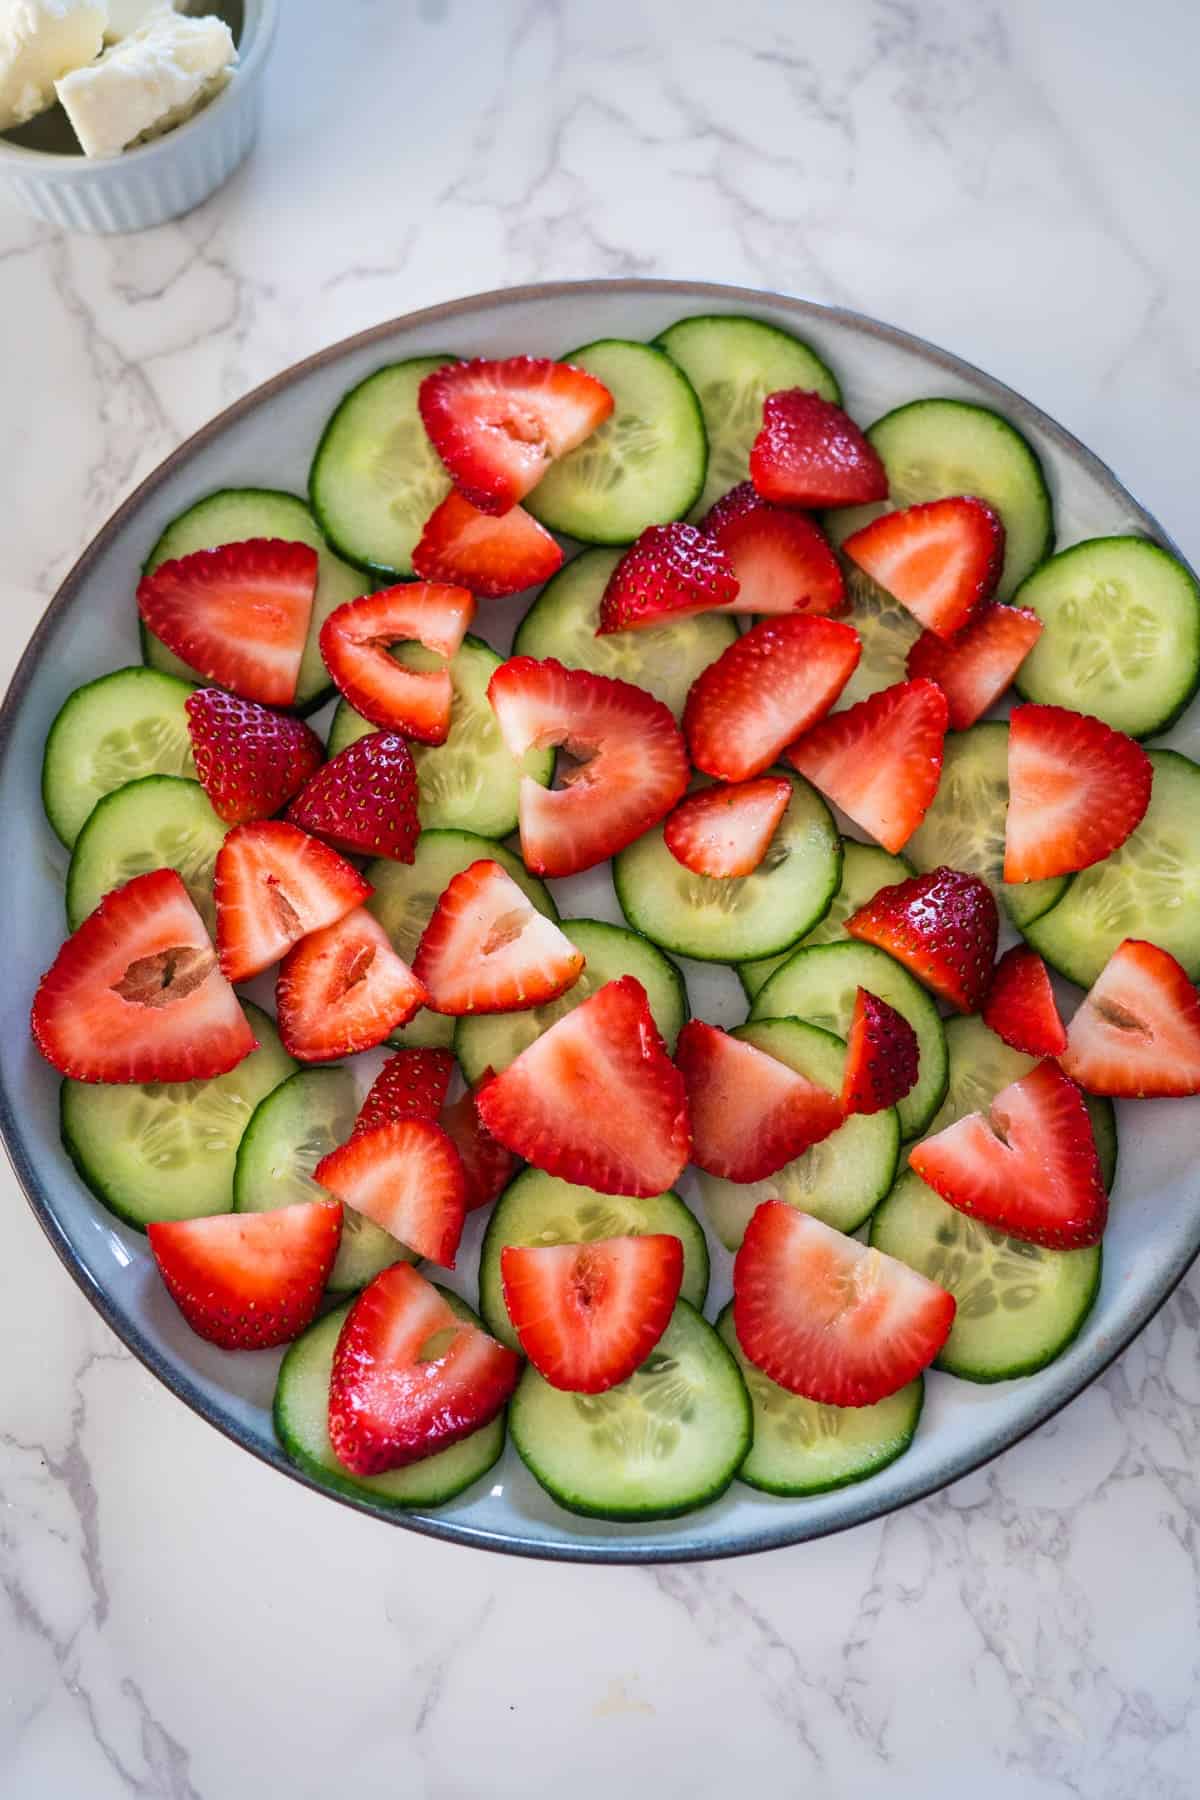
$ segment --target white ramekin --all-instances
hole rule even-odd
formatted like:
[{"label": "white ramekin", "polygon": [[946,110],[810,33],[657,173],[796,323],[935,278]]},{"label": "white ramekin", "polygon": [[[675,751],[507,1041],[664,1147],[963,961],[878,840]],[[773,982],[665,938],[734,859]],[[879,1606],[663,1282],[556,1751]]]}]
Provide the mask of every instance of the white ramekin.
[{"label": "white ramekin", "polygon": [[21,205],[36,216],[71,231],[98,233],[132,232],[154,226],[195,208],[228,179],[247,154],[257,134],[262,104],[262,79],[277,24],[277,0],[245,0],[237,70],[221,93],[192,119],[161,137],[111,158],[94,159],[29,149],[0,139],[0,173]]}]

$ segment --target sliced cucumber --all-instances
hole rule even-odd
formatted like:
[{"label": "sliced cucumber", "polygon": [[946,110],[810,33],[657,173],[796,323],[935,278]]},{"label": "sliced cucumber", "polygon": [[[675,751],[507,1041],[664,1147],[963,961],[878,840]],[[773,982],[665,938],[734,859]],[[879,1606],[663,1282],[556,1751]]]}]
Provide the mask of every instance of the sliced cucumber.
[{"label": "sliced cucumber", "polygon": [[200,782],[166,775],[150,775],[112,791],[97,803],[75,842],[66,878],[66,910],[70,930],[76,929],[110,891],[142,873],[163,868],[178,870],[210,933],[216,928],[212,888],[214,862],[228,828],[216,815]]},{"label": "sliced cucumber", "polygon": [[514,1349],[520,1347],[504,1299],[501,1275],[501,1251],[506,1245],[537,1246],[591,1242],[612,1237],[663,1233],[680,1238],[685,1255],[681,1296],[699,1310],[703,1307],[708,1288],[709,1260],[705,1235],[691,1213],[674,1192],[639,1200],[603,1194],[528,1167],[507,1189],[491,1214],[479,1257],[479,1307],[489,1333]]},{"label": "sliced cucumber", "polygon": [[[912,875],[914,870],[904,857],[893,855],[878,847],[842,837],[842,865],[840,885],[828,911],[803,939],[805,946],[843,939],[845,920],[884,886],[893,885]],[[748,999],[753,1000],[772,973],[786,961],[790,951],[779,956],[741,963],[737,971]]]},{"label": "sliced cucumber", "polygon": [[575,1394],[551,1387],[531,1366],[524,1371],[510,1407],[510,1428],[514,1445],[537,1481],[565,1508],[581,1515],[619,1520],[676,1517],[712,1501],[725,1491],[750,1448],[752,1429],[750,1402],[735,1360],[711,1326],[684,1300],[680,1300],[665,1334],[641,1368],[625,1382],[599,1395]]},{"label": "sliced cucumber", "polygon": [[634,975],[644,986],[653,1015],[670,1051],[688,1015],[687,991],[680,971],[666,955],[635,933],[599,920],[562,920],[560,929],[585,954],[586,966],[576,983],[561,997],[547,1005],[512,1013],[460,1017],[454,1033],[454,1049],[468,1083],[479,1081],[489,1067],[499,1074],[547,1029],[613,979]]},{"label": "sliced cucumber", "polygon": [[917,1034],[920,1055],[918,1081],[897,1107],[903,1136],[910,1139],[922,1133],[945,1097],[948,1066],[945,1033],[933,999],[905,969],[878,947],[848,940],[798,949],[768,981],[753,1001],[750,1019],[802,1018],[844,1038],[851,1021],[857,986],[861,985],[902,1013]]},{"label": "sliced cucumber", "polygon": [[[504,1443],[505,1430],[503,1414],[456,1444],[408,1466],[373,1477],[355,1476],[336,1459],[328,1435],[329,1393],[333,1360],[339,1335],[349,1309],[347,1305],[325,1315],[288,1349],[280,1367],[274,1402],[274,1424],[277,1437],[290,1460],[316,1480],[336,1492],[396,1508],[432,1507],[452,1500],[488,1472],[499,1459]],[[473,1311],[448,1289],[438,1289],[460,1317],[475,1320]]]},{"label": "sliced cucumber", "polygon": [[594,547],[577,555],[545,586],[519,626],[513,644],[513,654],[556,659],[568,666],[627,681],[648,690],[680,717],[691,684],[739,635],[733,617],[714,613],[699,614],[663,625],[598,637],[596,633],[601,596],[621,553]]},{"label": "sliced cucumber", "polygon": [[709,443],[708,475],[697,511],[705,511],[725,492],[748,478],[750,449],[763,421],[763,403],[768,394],[794,387],[816,392],[829,401],[841,403],[840,388],[831,370],[807,344],[767,322],[736,315],[701,315],[681,319],[659,335],[656,342],[683,370],[698,395]]},{"label": "sliced cucumber", "polygon": [[1060,901],[1024,930],[1028,941],[1061,975],[1089,988],[1121,941],[1127,937],[1149,940],[1176,957],[1193,981],[1200,979],[1200,765],[1175,751],[1157,750],[1149,752],[1154,773],[1150,804],[1140,824],[1122,846],[1106,860],[1071,877]]},{"label": "sliced cucumber", "polygon": [[296,1064],[283,1050],[273,1021],[258,1008],[247,1003],[244,1009],[260,1046],[230,1072],[213,1080],[171,1084],[103,1085],[63,1080],[59,1117],[64,1146],[85,1183],[113,1213],[140,1229],[152,1221],[192,1218],[232,1210],[235,1161],[243,1132],[260,1102],[295,1070]]},{"label": "sliced cucumber", "polygon": [[309,492],[312,509],[329,543],[350,562],[389,579],[413,574],[412,554],[427,519],[450,491],[450,480],[426,433],[418,409],[418,390],[424,377],[456,358],[432,355],[388,365],[364,379],[343,397],[323,430],[310,470]]},{"label": "sliced cucumber", "polygon": [[[859,633],[862,644],[860,660],[834,707],[834,711],[842,711],[875,693],[907,679],[907,656],[923,629],[912,614],[892,598],[862,571],[844,559],[847,594],[850,605],[849,621]],[[854,511],[880,510],[863,508]]]},{"label": "sliced cucumber", "polygon": [[614,339],[592,342],[562,359],[598,377],[614,395],[614,412],[586,441],[550,467],[524,504],[548,528],[592,544],[629,544],[649,525],[684,517],[703,490],[707,461],[707,442],[699,404],[690,383],[671,359],[653,346]]},{"label": "sliced cucumber", "polygon": [[[857,1230],[889,1191],[895,1179],[900,1150],[900,1124],[895,1108],[873,1114],[851,1116],[836,1131],[764,1180],[742,1184],[700,1172],[698,1179],[708,1217],[719,1239],[730,1251],[739,1248],[754,1209],[765,1199],[779,1199],[846,1233]],[[748,1042],[836,1094],[841,1090],[845,1043],[828,1032],[794,1018],[763,1019],[738,1028],[732,1035]]]},{"label": "sliced cucumber", "polygon": [[196,777],[184,701],[193,690],[191,684],[140,665],[107,674],[73,691],[58,712],[46,739],[42,769],[42,797],[49,823],[69,850],[99,799],[127,783],[152,774]]},{"label": "sliced cucumber", "polygon": [[825,915],[837,890],[841,873],[841,842],[825,802],[806,782],[790,774],[794,792],[764,859],[752,875],[739,878],[716,878],[695,874],[678,862],[665,845],[662,826],[645,834],[613,859],[612,874],[617,900],[633,928],[671,952],[704,961],[736,962],[773,956],[793,945]]},{"label": "sliced cucumber", "polygon": [[1062,706],[1101,718],[1111,726],[1137,738],[1163,732],[1184,710],[1200,683],[1200,589],[1190,571],[1158,545],[1134,536],[1113,536],[1080,542],[1050,558],[1023,583],[1013,603],[1032,608],[1043,621],[1043,633],[1019,669],[1017,688],[1028,701]]},{"label": "sliced cucumber", "polygon": [[[248,488],[218,491],[195,504],[169,524],[151,552],[145,566],[147,574],[167,560],[251,538],[274,538],[308,544],[318,552],[318,577],[311,621],[301,666],[295,706],[306,713],[321,704],[332,690],[318,644],[322,623],[336,607],[361,594],[367,585],[362,575],[330,550],[305,502],[292,494],[275,490]],[[143,627],[142,646],[144,660],[156,670],[186,679],[196,679],[196,673]]]},{"label": "sliced cucumber", "polygon": [[[545,786],[553,779],[555,750],[531,750],[522,760],[515,759],[505,747],[487,695],[489,680],[503,659],[480,639],[469,634],[450,662],[418,644],[405,644],[392,652],[401,663],[418,670],[449,669],[453,691],[450,733],[440,746],[411,745],[419,783],[419,810],[422,829],[442,828],[474,832],[485,837],[503,838],[517,829],[519,780],[524,773]],[[335,713],[327,744],[330,757],[377,728],[342,700]]]},{"label": "sliced cucumber", "polygon": [[748,1360],[737,1339],[731,1303],[720,1313],[716,1329],[738,1363],[750,1397],[754,1422],[753,1445],[738,1473],[740,1480],[759,1490],[783,1496],[802,1496],[830,1491],[866,1479],[895,1461],[910,1446],[922,1411],[924,1388],[921,1376],[874,1406],[842,1407],[819,1404],[785,1390]]},{"label": "sliced cucumber", "polygon": [[952,1293],[957,1301],[955,1323],[935,1366],[974,1382],[994,1382],[1035,1372],[1054,1360],[1078,1334],[1097,1296],[1101,1272],[1101,1246],[1060,1252],[1010,1238],[955,1210],[910,1170],[906,1171],[872,1220],[870,1244],[913,1267]]}]

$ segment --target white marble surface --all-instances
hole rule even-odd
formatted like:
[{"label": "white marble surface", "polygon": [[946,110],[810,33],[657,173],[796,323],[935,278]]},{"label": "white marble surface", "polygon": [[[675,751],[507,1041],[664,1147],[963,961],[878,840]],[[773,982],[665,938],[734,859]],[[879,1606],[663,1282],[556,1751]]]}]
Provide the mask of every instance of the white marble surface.
[{"label": "white marble surface", "polygon": [[[245,1457],[185,1410],[124,1353],[60,1270],[5,1170],[0,1303],[0,1795],[29,1800],[240,1800],[241,1795],[488,1796],[715,1795],[756,1783],[794,1795],[1179,1800],[1197,1794],[1200,1281],[1192,1279],[1099,1386],[983,1474],[908,1512],[826,1543],[737,1563],[648,1571],[537,1566],[441,1546],[332,1508]],[[200,213],[138,239],[66,239],[0,205],[1,673],[6,675],[54,585],[113,506],[185,434],[251,385],[340,335],[420,304],[514,281],[622,273],[676,274],[769,285],[860,308],[940,341],[1031,394],[1107,458],[1197,559],[1194,501],[1200,253],[1195,240],[1195,80],[1200,28],[1188,0],[843,1],[829,8],[765,0],[416,0],[285,0],[263,141],[253,161]]]}]

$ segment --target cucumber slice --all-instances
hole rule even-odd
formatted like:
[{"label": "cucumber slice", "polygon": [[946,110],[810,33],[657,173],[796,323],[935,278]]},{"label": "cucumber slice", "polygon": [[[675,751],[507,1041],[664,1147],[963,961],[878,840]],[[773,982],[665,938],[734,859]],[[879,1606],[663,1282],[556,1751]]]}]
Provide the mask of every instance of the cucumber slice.
[{"label": "cucumber slice", "polygon": [[590,344],[562,358],[600,379],[614,395],[614,412],[586,441],[550,467],[525,502],[527,509],[548,529],[594,544],[629,544],[649,525],[684,517],[698,499],[705,481],[707,442],[699,404],[690,383],[671,359],[653,346],[608,338]]},{"label": "cucumber slice", "polygon": [[825,915],[837,890],[841,873],[841,842],[825,802],[805,781],[786,771],[794,792],[761,866],[743,878],[715,878],[695,874],[678,862],[666,847],[661,826],[645,834],[613,859],[612,874],[617,900],[631,926],[672,953],[712,962],[738,962],[775,955],[793,945]]},{"label": "cucumber slice", "polygon": [[1061,706],[1099,717],[1116,729],[1138,738],[1161,733],[1178,718],[1200,686],[1200,589],[1190,571],[1158,545],[1134,536],[1114,536],[1083,541],[1053,556],[1023,583],[1013,603],[1032,608],[1044,622],[1043,633],[1018,671],[1017,690],[1029,701]]},{"label": "cucumber slice", "polygon": [[114,790],[98,802],[76,839],[66,878],[66,910],[70,930],[75,930],[109,892],[140,874],[162,868],[177,869],[210,934],[216,929],[212,887],[214,861],[229,828],[217,817],[200,782],[167,775],[150,775]]},{"label": "cucumber slice", "polygon": [[[438,900],[453,877],[479,859],[494,859],[520,886],[540,912],[557,921],[557,909],[544,884],[526,872],[523,862],[504,846],[477,834],[452,829],[422,830],[411,865],[380,858],[367,865],[365,877],[375,889],[367,904],[383,926],[400,958],[410,964]],[[422,1009],[410,1023],[393,1034],[391,1042],[401,1046],[451,1048],[454,1038],[454,1019]]]},{"label": "cucumber slice", "polygon": [[750,1019],[797,1018],[816,1024],[844,1039],[852,1017],[856,990],[859,984],[895,1008],[906,1018],[918,1036],[920,1058],[917,1084],[897,1105],[901,1129],[906,1140],[920,1135],[944,1099],[949,1073],[944,1029],[934,1001],[905,968],[877,947],[848,940],[798,949],[766,983],[753,1002]]},{"label": "cucumber slice", "polygon": [[566,665],[626,681],[650,691],[680,718],[691,684],[737,637],[737,627],[731,615],[698,614],[663,625],[597,637],[600,600],[610,575],[620,559],[620,553],[598,548],[585,550],[568,563],[544,587],[519,626],[513,642],[513,654],[556,659]]},{"label": "cucumber slice", "polygon": [[235,1161],[242,1134],[261,1100],[293,1072],[297,1066],[283,1050],[273,1020],[249,1003],[243,1007],[260,1045],[233,1070],[213,1080],[171,1084],[99,1085],[65,1079],[61,1088],[60,1119],[63,1144],[86,1185],[117,1216],[141,1230],[151,1221],[193,1218],[232,1210]]},{"label": "cucumber slice", "polygon": [[1071,877],[1061,900],[1024,930],[1028,941],[1057,971],[1084,988],[1091,986],[1118,945],[1127,937],[1147,939],[1176,957],[1193,981],[1200,979],[1200,765],[1170,749],[1149,752],[1154,773],[1151,799],[1145,816],[1126,842],[1106,860]]},{"label": "cucumber slice", "polygon": [[451,482],[425,431],[418,409],[418,390],[424,377],[457,358],[431,355],[384,366],[347,392],[327,422],[314,454],[308,481],[311,507],[329,543],[347,561],[390,580],[413,574],[412,554],[427,519],[450,491]]},{"label": "cucumber slice", "polygon": [[504,1192],[491,1215],[479,1255],[479,1304],[483,1319],[490,1334],[513,1349],[520,1348],[503,1295],[500,1266],[502,1249],[507,1245],[538,1246],[588,1242],[620,1236],[662,1233],[679,1237],[684,1249],[684,1273],[680,1294],[698,1310],[703,1307],[709,1280],[709,1258],[705,1235],[689,1210],[673,1191],[644,1201],[612,1196],[527,1168]]},{"label": "cucumber slice", "polygon": [[1097,1296],[1101,1272],[1101,1247],[1059,1252],[1004,1236],[955,1210],[909,1169],[872,1219],[870,1244],[902,1261],[946,1288],[957,1300],[955,1323],[935,1366],[966,1379],[985,1384],[1032,1373],[1054,1360],[1076,1338]]},{"label": "cucumber slice", "polygon": [[[879,847],[843,837],[841,882],[828,911],[805,937],[802,943],[809,945],[838,941],[843,938],[846,919],[884,886],[893,885],[911,876],[915,871],[904,857],[891,854]],[[752,1001],[772,974],[787,960],[790,950],[782,955],[738,964],[737,972],[748,999]]]},{"label": "cucumber slice", "polygon": [[682,974],[666,955],[634,933],[600,920],[563,920],[561,930],[585,955],[587,965],[576,983],[567,992],[547,1005],[507,1014],[478,1015],[459,1018],[454,1034],[454,1048],[467,1082],[474,1084],[490,1068],[499,1074],[542,1033],[610,981],[630,974],[644,986],[652,1013],[670,1051],[688,1015],[687,992]]},{"label": "cucumber slice", "polygon": [[813,1495],[849,1485],[873,1476],[898,1458],[910,1446],[923,1408],[924,1386],[921,1376],[877,1404],[858,1407],[823,1406],[785,1390],[748,1360],[737,1339],[731,1303],[720,1313],[716,1329],[737,1362],[750,1395],[754,1426],[752,1447],[738,1473],[740,1480],[759,1490],[783,1496]]},{"label": "cucumber slice", "polygon": [[[439,828],[468,831],[490,838],[503,838],[517,829],[519,782],[523,773],[547,787],[554,772],[555,750],[531,750],[522,760],[514,759],[505,746],[486,693],[492,675],[503,659],[480,639],[469,634],[450,662],[418,644],[405,644],[393,652],[399,662],[417,670],[449,669],[453,691],[450,733],[440,746],[411,745],[419,786],[419,810],[422,829]],[[376,729],[343,699],[335,712],[327,746],[330,757]]]},{"label": "cucumber slice", "polygon": [[99,799],[127,783],[152,774],[196,777],[184,704],[193,685],[139,665],[107,674],[75,690],[62,705],[47,735],[42,766],[42,798],[48,821],[65,847],[69,850]]},{"label": "cucumber slice", "polygon": [[[779,1199],[846,1233],[857,1230],[889,1191],[895,1179],[900,1150],[900,1124],[895,1108],[873,1114],[850,1116],[836,1131],[764,1180],[740,1184],[702,1172],[697,1176],[708,1217],[720,1241],[733,1252],[739,1247],[754,1209],[765,1199]],[[732,1033],[835,1093],[840,1092],[845,1054],[845,1042],[824,1030],[794,1018],[763,1019],[738,1028]]]},{"label": "cucumber slice", "polygon": [[750,1448],[752,1429],[750,1403],[736,1362],[711,1326],[684,1300],[679,1301],[663,1338],[638,1371],[625,1382],[599,1395],[575,1394],[551,1387],[531,1366],[524,1371],[510,1407],[510,1428],[514,1446],[537,1481],[567,1510],[587,1516],[620,1520],[674,1518],[712,1501],[725,1491]]},{"label": "cucumber slice", "polygon": [[[289,1458],[308,1475],[335,1492],[394,1508],[433,1507],[453,1499],[489,1471],[501,1456],[505,1433],[503,1414],[462,1441],[404,1468],[371,1477],[355,1476],[336,1459],[328,1435],[329,1392],[333,1360],[340,1331],[350,1308],[348,1304],[324,1316],[288,1348],[280,1367],[274,1402],[274,1424],[277,1437]],[[442,1287],[438,1289],[460,1317],[475,1320],[474,1312],[456,1295]]]},{"label": "cucumber slice", "polygon": [[[892,598],[860,569],[843,559],[850,612],[848,618],[860,635],[862,647],[859,663],[835,704],[834,712],[844,710],[875,693],[907,679],[907,656],[923,629],[912,614]],[[852,509],[857,512],[882,510],[876,507]]]},{"label": "cucumber slice", "polygon": [[[301,666],[295,708],[306,713],[321,705],[333,690],[319,648],[319,632],[326,618],[338,606],[360,595],[367,585],[360,573],[339,558],[329,547],[304,501],[289,493],[267,489],[248,488],[220,490],[193,505],[168,525],[145,563],[147,574],[164,562],[206,549],[261,536],[308,544],[318,552],[318,577],[311,621]],[[193,681],[196,673],[143,627],[141,637],[144,662],[161,672]]]},{"label": "cucumber slice", "polygon": [[782,329],[760,320],[734,315],[699,315],[677,321],[654,340],[683,370],[698,395],[709,443],[709,464],[705,488],[696,511],[704,512],[726,491],[749,478],[749,451],[763,421],[763,402],[768,394],[793,387],[814,391],[835,404],[842,400],[839,385],[831,370],[808,345]]}]

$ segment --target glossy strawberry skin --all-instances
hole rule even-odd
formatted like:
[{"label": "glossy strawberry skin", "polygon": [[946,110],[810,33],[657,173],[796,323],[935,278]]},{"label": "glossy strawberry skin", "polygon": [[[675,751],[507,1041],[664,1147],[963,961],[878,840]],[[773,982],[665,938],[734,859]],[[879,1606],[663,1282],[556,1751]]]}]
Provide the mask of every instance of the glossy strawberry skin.
[{"label": "glossy strawberry skin", "polygon": [[218,817],[230,826],[271,817],[293,798],[324,760],[324,747],[314,731],[300,719],[282,714],[212,686],[193,691],[184,703],[196,772]]},{"label": "glossy strawberry skin", "polygon": [[408,1118],[436,1121],[442,1108],[455,1065],[454,1053],[445,1049],[417,1047],[398,1050],[390,1057],[374,1080],[355,1121],[353,1135]]},{"label": "glossy strawberry skin", "polygon": [[750,451],[750,476],[756,490],[763,499],[776,504],[812,508],[862,504],[887,498],[887,474],[875,450],[843,409],[804,389],[791,389],[768,395],[764,403],[763,425]]},{"label": "glossy strawberry skin", "polygon": [[465,1203],[468,1212],[490,1204],[503,1192],[516,1173],[520,1160],[488,1131],[479,1116],[477,1098],[488,1082],[495,1078],[490,1068],[473,1089],[469,1089],[456,1100],[443,1106],[438,1121],[460,1154],[466,1186]]},{"label": "glossy strawberry skin", "polygon": [[412,753],[403,735],[378,730],[351,743],[314,773],[288,809],[288,820],[340,852],[412,863],[420,831],[418,781]]},{"label": "glossy strawberry skin", "polygon": [[608,581],[600,604],[598,636],[656,625],[704,611],[728,610],[738,597],[738,583],[723,549],[704,531],[683,521],[648,527],[618,563]]},{"label": "glossy strawberry skin", "polygon": [[878,946],[901,962],[942,1000],[962,1013],[978,1010],[990,986],[999,928],[997,907],[989,888],[979,877],[943,867],[881,889],[845,922],[847,935]]},{"label": "glossy strawberry skin", "polygon": [[857,991],[848,1037],[841,1101],[844,1114],[872,1114],[896,1105],[915,1086],[919,1071],[919,1042],[910,1024],[889,1004],[860,986]]}]

